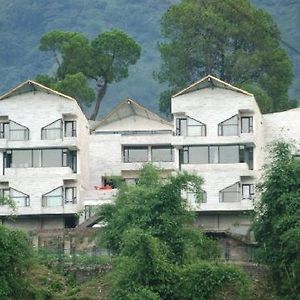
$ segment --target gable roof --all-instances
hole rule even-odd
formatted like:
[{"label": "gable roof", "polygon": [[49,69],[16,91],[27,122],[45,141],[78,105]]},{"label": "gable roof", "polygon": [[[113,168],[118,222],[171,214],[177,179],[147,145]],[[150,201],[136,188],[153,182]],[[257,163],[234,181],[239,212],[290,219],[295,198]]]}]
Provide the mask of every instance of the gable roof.
[{"label": "gable roof", "polygon": [[172,126],[172,124],[151,111],[142,105],[138,103],[130,98],[128,98],[122,101],[116,106],[101,120],[93,127],[93,130],[95,130],[99,127],[113,122],[119,120],[129,117],[133,115],[140,116],[140,117],[149,119],[154,120],[163,124],[169,125]]},{"label": "gable roof", "polygon": [[31,80],[27,80],[14,88],[10,90],[6,93],[0,96],[0,100],[1,100],[17,95],[25,93],[34,91],[38,91],[63,97],[69,100],[76,101],[75,99],[71,97],[51,89],[43,85]]},{"label": "gable roof", "polygon": [[254,95],[244,90],[240,89],[225,82],[211,75],[207,75],[207,76],[203,78],[184,89],[172,96],[172,98],[175,97],[191,92],[205,88],[213,86],[238,92],[249,96],[253,96]]}]

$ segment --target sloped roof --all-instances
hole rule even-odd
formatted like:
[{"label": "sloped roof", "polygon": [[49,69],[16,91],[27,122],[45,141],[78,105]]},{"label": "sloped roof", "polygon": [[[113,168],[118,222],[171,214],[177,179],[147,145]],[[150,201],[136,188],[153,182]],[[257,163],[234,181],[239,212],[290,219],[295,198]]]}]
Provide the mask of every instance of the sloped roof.
[{"label": "sloped roof", "polygon": [[0,100],[1,100],[17,95],[25,93],[34,91],[38,91],[63,97],[69,100],[76,101],[75,99],[71,97],[51,89],[34,81],[30,80],[27,80],[9,91],[1,96],[0,95]]},{"label": "sloped roof", "polygon": [[163,124],[172,125],[171,123],[152,112],[148,109],[135,101],[129,98],[127,98],[119,103],[118,105],[93,127],[93,130],[95,130],[99,127],[113,122],[119,120],[135,115],[145,118],[157,121]]},{"label": "sloped roof", "polygon": [[191,92],[205,88],[213,86],[238,92],[249,96],[253,96],[254,95],[244,90],[240,89],[225,82],[211,75],[207,75],[207,76],[203,78],[184,89],[172,96],[173,97],[175,97]]}]

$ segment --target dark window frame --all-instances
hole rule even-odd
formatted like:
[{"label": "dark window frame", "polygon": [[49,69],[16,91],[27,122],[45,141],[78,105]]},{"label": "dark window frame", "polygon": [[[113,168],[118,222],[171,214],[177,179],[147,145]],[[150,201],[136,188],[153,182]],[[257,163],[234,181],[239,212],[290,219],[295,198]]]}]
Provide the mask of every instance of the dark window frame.
[{"label": "dark window frame", "polygon": [[[253,116],[242,116],[241,119],[241,133],[253,133]],[[247,120],[247,126],[248,130],[246,131],[243,130],[243,120]]]},{"label": "dark window frame", "polygon": [[[76,204],[77,202],[77,187],[75,186],[66,186],[68,187],[64,187],[63,194],[64,192],[64,203],[66,204],[73,203],[71,204]],[[67,200],[67,191],[70,190],[72,191],[72,198],[71,200]]]},{"label": "dark window frame", "polygon": [[[21,206],[24,207],[29,207],[30,205],[30,196],[27,194],[14,188],[10,187],[9,190],[10,188],[10,198],[13,202],[14,200],[14,198],[22,198],[24,197],[25,199],[25,206]],[[13,190],[23,195],[23,196],[11,196],[11,191]]]},{"label": "dark window frame", "polygon": [[[22,141],[29,140],[29,128],[15,121],[9,120],[9,135],[8,140],[13,141]],[[23,132],[24,134],[24,139],[12,139],[11,134],[13,132]],[[11,124],[12,123],[16,124],[21,127],[23,128],[17,129],[11,129],[10,123]]]},{"label": "dark window frame", "polygon": [[[64,195],[63,186],[58,186],[60,187],[57,187],[46,193],[42,195],[42,207],[51,207],[53,206],[48,206],[47,204],[48,198],[52,198],[61,197],[61,205],[57,205],[59,206],[63,206],[64,200]],[[53,196],[49,195],[51,196],[47,195],[53,192],[54,191],[59,189],[61,189],[62,193],[61,192],[61,196],[56,196],[58,195]]]},{"label": "dark window frame", "polygon": [[[255,197],[255,189],[254,184],[242,184],[241,191],[243,201],[244,200],[253,200]],[[248,187],[249,189],[249,193],[250,197],[245,197],[244,194],[244,188],[245,188]]]},{"label": "dark window frame", "polygon": [[[77,135],[77,124],[76,120],[65,120],[64,123],[64,137],[76,137]],[[67,124],[71,124],[71,135],[66,135],[67,131],[66,128],[67,130]]]}]

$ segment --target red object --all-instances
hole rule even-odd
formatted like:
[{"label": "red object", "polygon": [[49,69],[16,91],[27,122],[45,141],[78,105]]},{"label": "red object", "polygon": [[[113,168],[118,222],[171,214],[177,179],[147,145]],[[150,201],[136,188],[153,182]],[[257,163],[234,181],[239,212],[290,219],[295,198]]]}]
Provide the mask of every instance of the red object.
[{"label": "red object", "polygon": [[95,186],[95,189],[98,190],[111,190],[112,188],[112,186],[108,185],[104,185],[106,186]]}]

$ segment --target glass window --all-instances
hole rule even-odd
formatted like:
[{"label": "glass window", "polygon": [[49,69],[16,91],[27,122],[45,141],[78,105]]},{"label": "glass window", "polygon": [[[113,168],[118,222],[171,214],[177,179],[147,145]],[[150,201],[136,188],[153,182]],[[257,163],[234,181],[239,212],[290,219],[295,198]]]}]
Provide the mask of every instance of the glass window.
[{"label": "glass window", "polygon": [[29,196],[26,194],[12,188],[10,188],[10,199],[14,201],[16,206],[19,207],[23,207],[28,206],[30,205],[29,200]]},{"label": "glass window", "polygon": [[64,136],[67,137],[76,137],[76,121],[64,121]]},{"label": "glass window", "polygon": [[29,138],[29,129],[26,127],[15,122],[11,121],[9,123],[9,139],[12,140],[28,140]]},{"label": "glass window", "polygon": [[213,163],[219,163],[219,147],[217,146],[210,146],[209,149],[209,157],[210,161],[208,162]]},{"label": "glass window", "polygon": [[148,161],[148,147],[124,147],[124,162],[144,162]]},{"label": "glass window", "polygon": [[221,136],[237,136],[238,134],[238,116],[236,115],[222,122],[218,125],[218,134]]},{"label": "glass window", "polygon": [[186,118],[177,118],[176,121],[176,135],[182,136],[186,136],[187,134],[187,122]]},{"label": "glass window", "polygon": [[192,146],[190,147],[189,148],[189,163],[192,164],[204,164],[208,163],[208,146]]},{"label": "glass window", "polygon": [[239,146],[235,145],[231,145],[233,146],[220,146],[219,149],[219,163],[239,163]]},{"label": "glass window", "polygon": [[45,207],[62,206],[63,204],[63,191],[62,187],[59,187],[47,193],[42,196],[42,206]]},{"label": "glass window", "polygon": [[46,140],[50,140],[61,139],[62,137],[62,121],[63,120],[59,119],[46,126],[44,126],[41,130],[41,138]]},{"label": "glass window", "polygon": [[241,120],[241,133],[249,133],[253,132],[253,117],[242,117]]},{"label": "glass window", "polygon": [[151,148],[152,157],[152,161],[155,162],[169,162],[173,161],[172,148],[171,146],[155,146]]},{"label": "glass window", "polygon": [[65,203],[74,203],[72,204],[76,203],[77,197],[77,188],[75,187],[65,187]]},{"label": "glass window", "polygon": [[41,150],[32,150],[33,152],[33,167],[40,167],[42,166],[41,159]]},{"label": "glass window", "polygon": [[220,202],[240,202],[240,184],[238,183],[236,183],[226,188],[221,191],[220,192]]},{"label": "glass window", "polygon": [[254,189],[254,185],[252,184],[243,184],[242,187],[242,198],[245,199],[251,200],[254,199],[255,193]]},{"label": "glass window", "polygon": [[9,138],[9,123],[7,122],[5,123],[0,123],[0,137],[1,139],[6,138],[6,139]]},{"label": "glass window", "polygon": [[42,152],[42,166],[45,167],[61,167],[62,165],[62,150],[60,149],[43,149]]},{"label": "glass window", "polygon": [[13,150],[11,159],[12,159],[11,163],[11,167],[16,168],[25,168],[32,167],[32,151],[30,150]]}]

